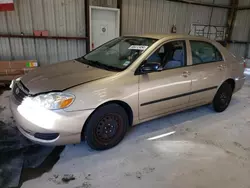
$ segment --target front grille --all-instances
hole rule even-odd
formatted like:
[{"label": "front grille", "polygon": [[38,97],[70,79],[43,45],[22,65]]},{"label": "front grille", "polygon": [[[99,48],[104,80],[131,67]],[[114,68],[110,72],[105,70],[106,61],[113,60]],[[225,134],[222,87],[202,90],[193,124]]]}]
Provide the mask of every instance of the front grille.
[{"label": "front grille", "polygon": [[28,91],[23,85],[20,81],[16,81],[18,82],[15,82],[13,88],[12,93],[14,97],[18,103],[21,103],[26,96],[28,96]]}]

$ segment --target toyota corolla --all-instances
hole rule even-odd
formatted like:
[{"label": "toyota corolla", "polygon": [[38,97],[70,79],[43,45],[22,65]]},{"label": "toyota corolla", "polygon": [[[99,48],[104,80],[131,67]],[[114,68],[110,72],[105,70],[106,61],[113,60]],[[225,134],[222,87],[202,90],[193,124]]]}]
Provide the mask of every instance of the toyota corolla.
[{"label": "toyota corolla", "polygon": [[29,139],[35,142],[46,145],[61,145],[73,143],[78,143],[82,140],[86,141],[90,147],[99,150],[108,149],[118,144],[124,137],[128,128],[139,123],[179,111],[211,103],[215,111],[220,112],[224,111],[228,106],[234,93],[241,89],[245,80],[244,73],[244,62],[230,54],[223,46],[214,41],[204,38],[182,35],[146,35],[144,36],[130,36],[120,37],[108,42],[80,58],[38,68],[17,80],[13,80],[11,85],[12,93],[10,100],[11,109],[20,132]]}]

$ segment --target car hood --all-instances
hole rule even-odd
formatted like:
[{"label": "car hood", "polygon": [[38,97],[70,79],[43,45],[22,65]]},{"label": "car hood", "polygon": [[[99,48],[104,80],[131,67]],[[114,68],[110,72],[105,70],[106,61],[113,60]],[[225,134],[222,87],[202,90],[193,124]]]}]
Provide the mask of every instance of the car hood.
[{"label": "car hood", "polygon": [[117,74],[116,72],[109,71],[93,67],[79,62],[74,60],[70,60],[72,61],[67,61],[46,66],[37,68],[22,77],[21,81],[26,88],[28,89],[30,94],[35,94],[52,91],[59,91],[63,90],[88,82],[96,80]]}]

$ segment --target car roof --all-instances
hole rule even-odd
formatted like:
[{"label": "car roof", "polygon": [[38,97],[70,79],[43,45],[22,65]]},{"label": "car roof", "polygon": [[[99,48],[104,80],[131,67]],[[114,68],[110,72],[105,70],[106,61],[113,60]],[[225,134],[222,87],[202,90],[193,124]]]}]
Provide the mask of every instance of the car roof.
[{"label": "car roof", "polygon": [[147,38],[160,39],[167,39],[165,40],[178,39],[180,38],[185,39],[189,39],[207,41],[211,41],[210,39],[203,37],[194,36],[190,35],[182,34],[145,34],[143,35],[130,35],[128,36],[141,37]]}]

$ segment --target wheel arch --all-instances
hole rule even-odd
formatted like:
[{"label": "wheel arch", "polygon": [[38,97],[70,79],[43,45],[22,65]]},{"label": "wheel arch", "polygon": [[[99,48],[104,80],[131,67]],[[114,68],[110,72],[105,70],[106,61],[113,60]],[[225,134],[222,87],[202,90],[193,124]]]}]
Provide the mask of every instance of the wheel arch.
[{"label": "wheel arch", "polygon": [[103,106],[110,104],[117,104],[123,108],[126,112],[128,116],[129,120],[129,126],[132,126],[133,122],[133,112],[131,107],[130,106],[130,105],[123,101],[119,100],[110,100],[112,101],[108,101],[98,106],[90,115],[85,122],[83,126],[81,134],[83,140],[84,136],[84,133],[86,125],[92,116],[96,111],[98,109]]},{"label": "wheel arch", "polygon": [[235,81],[233,78],[229,78],[227,79],[222,82],[221,83],[217,88],[215,93],[213,97],[213,101],[217,93],[221,86],[225,83],[229,83],[231,85],[232,91],[233,92],[234,92],[235,86]]},{"label": "wheel arch", "polygon": [[218,88],[217,90],[225,83],[226,83],[230,84],[233,92],[234,92],[235,86],[235,80],[233,78],[229,78],[227,79],[223,82],[221,84]]},{"label": "wheel arch", "polygon": [[225,81],[225,82],[229,83],[231,86],[233,93],[235,89],[235,80],[231,78],[230,78]]}]

